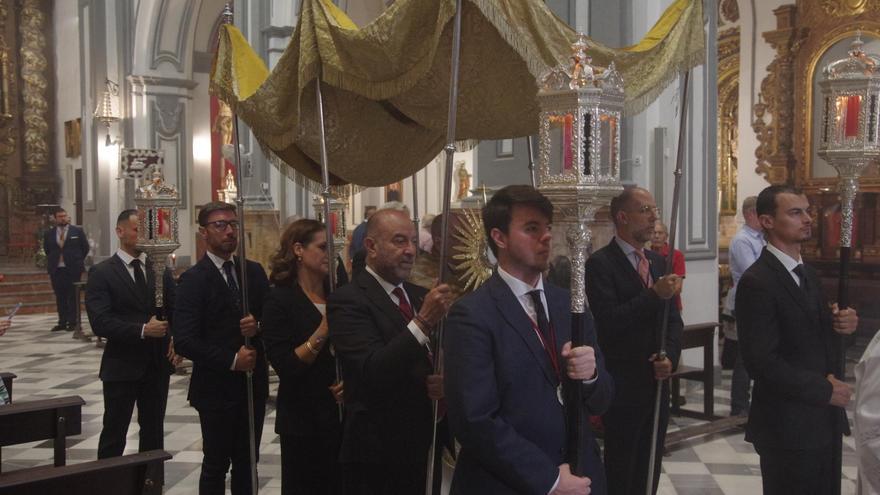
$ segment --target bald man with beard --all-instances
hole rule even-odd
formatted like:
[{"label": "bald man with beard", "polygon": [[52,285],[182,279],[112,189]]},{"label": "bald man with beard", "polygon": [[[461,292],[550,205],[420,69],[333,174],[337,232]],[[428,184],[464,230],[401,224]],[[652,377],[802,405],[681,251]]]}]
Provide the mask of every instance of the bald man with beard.
[{"label": "bald man with beard", "polygon": [[394,210],[380,210],[369,219],[364,244],[366,251],[366,269],[355,276],[351,283],[335,292],[328,300],[328,319],[330,338],[341,361],[346,385],[345,402],[346,414],[340,460],[345,466],[346,494],[420,494],[425,490],[427,458],[433,427],[432,401],[443,397],[442,376],[433,374],[430,342],[437,324],[447,312],[452,300],[451,289],[444,284],[428,290],[406,282],[411,273],[418,245],[418,238],[414,224],[405,212]]}]

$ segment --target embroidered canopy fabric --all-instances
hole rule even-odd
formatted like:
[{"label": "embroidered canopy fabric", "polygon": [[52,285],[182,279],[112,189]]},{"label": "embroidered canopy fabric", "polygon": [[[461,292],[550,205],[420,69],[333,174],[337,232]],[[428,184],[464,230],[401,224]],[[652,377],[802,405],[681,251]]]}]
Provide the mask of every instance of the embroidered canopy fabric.
[{"label": "embroidered canopy fabric", "polygon": [[[211,79],[211,91],[229,104],[243,122],[251,128],[267,155],[320,182],[320,149],[315,84],[319,76],[322,82],[328,161],[332,183],[378,186],[397,181],[421,169],[440,152],[445,144],[453,19],[456,0],[398,0],[371,24],[359,29],[329,0],[304,0],[300,18],[287,48],[271,73],[233,25],[223,25]],[[538,122],[537,79],[548,69],[566,61],[577,33],[555,15],[539,0],[463,0],[460,76],[456,139],[501,139],[536,134]],[[624,79],[629,114],[643,110],[680,72],[701,63],[705,54],[701,0],[676,0],[639,44],[617,50],[591,42],[593,64],[605,67],[613,60]]]}]

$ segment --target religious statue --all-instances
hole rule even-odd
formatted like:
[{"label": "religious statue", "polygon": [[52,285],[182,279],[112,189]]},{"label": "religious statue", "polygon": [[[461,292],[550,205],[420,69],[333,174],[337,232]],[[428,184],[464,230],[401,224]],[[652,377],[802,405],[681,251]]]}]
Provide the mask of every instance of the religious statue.
[{"label": "religious statue", "polygon": [[470,192],[471,179],[471,175],[466,168],[464,160],[457,162],[458,167],[457,171],[458,181],[458,188],[456,196],[456,200],[461,200],[468,196]]},{"label": "religious statue", "polygon": [[155,167],[148,182],[138,189],[138,196],[145,198],[155,198],[161,196],[166,196],[177,197],[178,193],[175,187],[172,185],[165,183],[163,173],[159,167]]},{"label": "religious statue", "polygon": [[593,80],[594,75],[594,71],[591,65],[592,59],[585,51],[588,47],[585,35],[580,35],[577,40],[572,46],[573,51],[571,57],[572,64],[571,79],[569,83],[569,88],[573,90],[587,86],[588,83]]},{"label": "religious statue", "polygon": [[232,203],[237,199],[237,189],[234,176],[231,168],[228,168],[226,174],[223,179],[223,188],[218,191],[218,199],[223,202]]},{"label": "religious statue", "polygon": [[221,134],[221,145],[233,145],[233,115],[230,106],[221,100],[218,100],[219,106],[218,114],[213,124],[211,132]]}]

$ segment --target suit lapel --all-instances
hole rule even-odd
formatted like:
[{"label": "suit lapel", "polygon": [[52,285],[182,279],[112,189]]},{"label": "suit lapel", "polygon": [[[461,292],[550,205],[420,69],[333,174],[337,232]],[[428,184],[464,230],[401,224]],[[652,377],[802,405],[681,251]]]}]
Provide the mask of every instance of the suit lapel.
[{"label": "suit lapel", "polygon": [[[629,282],[640,290],[644,287],[644,285],[637,271],[618,244],[615,237],[610,243],[612,256],[615,262],[619,265],[617,271],[620,273],[627,273],[626,277]],[[653,263],[651,267],[653,277]]]},{"label": "suit lapel", "polygon": [[396,328],[404,328],[408,323],[404,319],[398,307],[392,301],[384,289],[374,277],[364,269],[358,276],[358,283],[371,302],[381,309],[382,313],[386,314],[394,323]]},{"label": "suit lapel", "polygon": [[216,266],[206,252],[200,262],[202,263],[204,268],[208,273],[209,280],[211,281],[211,285],[216,285],[221,287],[220,289],[229,304],[236,305],[235,298],[227,283]]},{"label": "suit lapel", "polygon": [[113,262],[112,264],[113,270],[124,286],[126,286],[134,300],[138,302],[141,307],[145,306],[145,302],[142,295],[138,291],[134,281],[125,264],[115,253],[112,258]]},{"label": "suit lapel", "polygon": [[523,339],[540,368],[549,382],[554,386],[558,383],[556,376],[546,352],[538,339],[532,322],[511,290],[496,272],[486,283],[489,284],[490,290],[499,311],[509,326]]},{"label": "suit lapel", "polygon": [[[815,308],[811,308],[812,305],[808,302],[807,298],[803,291],[794,281],[791,275],[779,259],[772,253],[765,248],[762,254],[765,263],[773,269],[779,281],[785,288],[791,298],[795,300],[797,304],[810,314],[815,313]],[[814,283],[811,280],[807,282]]]}]

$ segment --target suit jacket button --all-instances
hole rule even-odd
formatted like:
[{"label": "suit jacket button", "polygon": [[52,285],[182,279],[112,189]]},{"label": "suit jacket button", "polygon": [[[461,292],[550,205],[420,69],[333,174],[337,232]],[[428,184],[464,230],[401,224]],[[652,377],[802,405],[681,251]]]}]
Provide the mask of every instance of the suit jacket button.
[{"label": "suit jacket button", "polygon": [[559,449],[559,454],[564,457],[566,454],[566,449],[564,447]]}]

